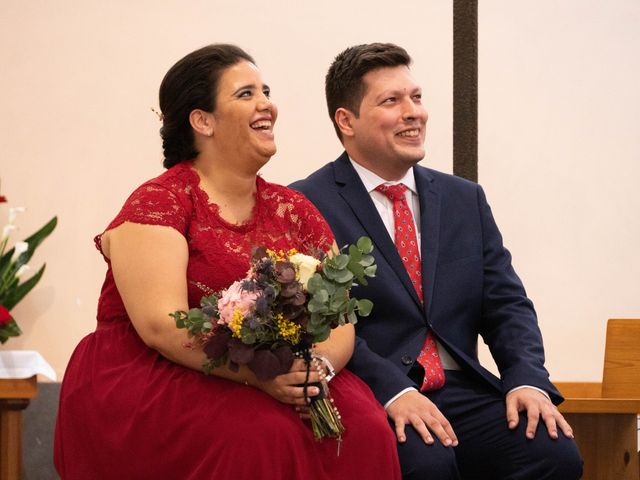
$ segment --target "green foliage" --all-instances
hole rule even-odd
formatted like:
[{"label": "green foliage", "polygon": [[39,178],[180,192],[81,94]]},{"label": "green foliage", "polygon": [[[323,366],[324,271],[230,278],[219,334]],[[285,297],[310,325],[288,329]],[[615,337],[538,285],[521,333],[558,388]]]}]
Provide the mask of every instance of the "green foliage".
[{"label": "green foliage", "polygon": [[19,336],[22,332],[15,320],[11,319],[9,322],[0,328],[0,343],[4,343],[11,337]]},{"label": "green foliage", "polygon": [[[218,296],[215,294],[201,299],[201,308],[193,308],[188,311],[179,311],[169,314],[175,321],[177,328],[183,329],[187,329],[189,336],[201,336],[210,333],[213,329],[213,324],[212,319],[216,318],[218,314],[217,308]],[[211,314],[208,314],[207,306],[211,309]]]},{"label": "green foliage", "polygon": [[361,237],[354,246],[343,247],[338,255],[325,258],[322,265],[322,273],[315,273],[308,282],[307,289],[311,298],[308,303],[308,310],[311,314],[308,329],[309,333],[313,335],[315,342],[323,341],[329,336],[331,328],[348,323],[356,324],[358,316],[365,317],[371,313],[373,306],[371,301],[364,299],[349,298],[349,291],[354,284],[368,285],[366,278],[371,278],[375,276],[376,270],[375,260],[371,253],[373,249],[372,241],[366,237]]},{"label": "green foliage", "polygon": [[[40,280],[45,270],[46,264],[42,265],[34,275],[23,281],[19,278],[21,268],[27,264],[42,241],[53,232],[57,224],[57,217],[53,217],[49,222],[33,234],[24,240],[28,245],[26,250],[14,258],[15,251],[14,247],[5,252],[8,239],[4,238],[0,242],[0,305],[10,311],[14,307],[33,289]],[[0,329],[0,343],[6,342],[9,337],[21,335],[21,331],[14,319]]]}]

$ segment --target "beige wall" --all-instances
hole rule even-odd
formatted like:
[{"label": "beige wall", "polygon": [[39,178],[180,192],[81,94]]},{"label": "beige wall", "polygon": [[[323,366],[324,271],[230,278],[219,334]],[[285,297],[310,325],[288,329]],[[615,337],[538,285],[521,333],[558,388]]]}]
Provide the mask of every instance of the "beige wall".
[{"label": "beige wall", "polygon": [[[157,88],[164,73],[181,55],[210,42],[237,42],[255,56],[281,110],[276,133],[280,151],[263,171],[268,180],[284,183],[303,177],[341,152],[327,116],[323,98],[323,76],[333,56],[349,44],[388,40],[405,46],[415,58],[414,74],[425,88],[425,102],[429,110],[428,156],[424,163],[444,171],[451,171],[452,1],[435,0],[383,1],[267,2],[35,1],[1,0],[0,5],[0,179],[11,204],[30,208],[19,220],[24,237],[57,213],[60,227],[38,250],[33,265],[47,261],[47,273],[36,289],[13,311],[25,333],[0,349],[38,349],[61,376],[75,344],[95,327],[95,308],[106,266],[92,245],[92,237],[107,225],[133,187],[161,171],[160,125],[149,107],[157,107]],[[601,373],[603,328],[607,316],[640,316],[637,282],[640,266],[632,240],[639,237],[638,201],[631,188],[639,172],[637,128],[630,117],[638,102],[639,64],[631,55],[638,49],[640,4],[616,0],[602,6],[577,0],[536,2],[534,11],[530,2],[481,1],[480,16],[480,175],[518,269],[537,305],[548,348],[548,366],[556,379],[598,379]],[[0,209],[0,225],[7,213]]]}]

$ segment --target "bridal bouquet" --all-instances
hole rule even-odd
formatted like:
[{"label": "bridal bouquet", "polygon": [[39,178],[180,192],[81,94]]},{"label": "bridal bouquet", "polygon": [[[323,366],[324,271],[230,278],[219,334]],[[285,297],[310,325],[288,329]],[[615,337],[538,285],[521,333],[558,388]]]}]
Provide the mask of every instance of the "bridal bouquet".
[{"label": "bridal bouquet", "polygon": [[[370,238],[361,237],[356,244],[345,247],[336,255],[329,256],[322,253],[312,256],[299,253],[295,250],[274,252],[263,247],[255,248],[248,274],[223,291],[202,298],[201,307],[171,314],[178,328],[183,328],[202,345],[207,358],[204,369],[208,374],[214,368],[224,365],[235,371],[243,364],[253,371],[259,380],[267,380],[288,372],[296,355],[306,359],[308,374],[314,344],[326,340],[333,328],[347,323],[356,324],[357,316],[366,317],[374,306],[370,300],[350,298],[349,291],[354,284],[367,285],[366,277],[375,277],[376,267],[372,254],[373,247]],[[344,430],[338,413],[328,395],[328,388],[325,382],[321,387],[321,394],[313,399],[310,408],[311,424],[316,438],[331,437],[340,438]]]},{"label": "bridal bouquet", "polygon": [[[7,250],[11,232],[17,229],[14,223],[17,215],[25,210],[21,207],[9,208],[9,221],[2,229],[0,236],[0,343],[4,343],[11,337],[19,336],[22,332],[10,311],[38,282],[44,273],[45,265],[40,268],[36,273],[26,280],[23,278],[30,268],[27,263],[31,258],[39,244],[55,229],[57,218],[53,218],[39,230],[23,241],[16,242],[14,246]],[[6,197],[0,195],[0,203],[8,202]]]}]

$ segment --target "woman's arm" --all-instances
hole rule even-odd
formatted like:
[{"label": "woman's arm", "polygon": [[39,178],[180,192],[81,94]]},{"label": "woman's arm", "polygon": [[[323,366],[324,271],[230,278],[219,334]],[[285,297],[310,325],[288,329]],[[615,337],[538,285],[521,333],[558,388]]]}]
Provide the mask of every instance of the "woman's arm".
[{"label": "woman's arm", "polygon": [[[105,256],[110,259],[116,285],[133,326],[145,344],[173,362],[200,371],[207,358],[201,348],[184,348],[190,340],[185,329],[178,329],[169,313],[178,310],[188,310],[187,282],[188,246],[185,238],[173,228],[161,226],[144,225],[127,222],[103,234],[102,246]],[[303,388],[292,386],[304,382],[306,374],[298,361],[290,372],[273,380],[260,382],[247,367],[241,367],[238,372],[233,372],[225,366],[214,369],[212,373],[217,376],[259,388],[282,402],[301,405],[305,404]],[[317,381],[316,372],[309,381]]]},{"label": "woman's arm", "polygon": [[348,363],[354,351],[355,337],[355,330],[352,324],[348,324],[338,327],[332,330],[329,338],[325,341],[317,344],[314,348],[314,353],[327,358],[337,373]]}]

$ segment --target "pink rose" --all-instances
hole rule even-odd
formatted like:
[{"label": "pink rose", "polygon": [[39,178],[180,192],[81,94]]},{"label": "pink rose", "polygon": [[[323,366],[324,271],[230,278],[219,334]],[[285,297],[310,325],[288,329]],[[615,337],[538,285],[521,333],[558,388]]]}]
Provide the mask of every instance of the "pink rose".
[{"label": "pink rose", "polygon": [[240,310],[244,316],[248,313],[252,311],[258,296],[258,292],[252,292],[242,289],[242,281],[236,281],[224,292],[218,302],[218,309],[220,317],[218,321],[219,324],[230,324],[233,318],[233,314],[235,310]]}]

